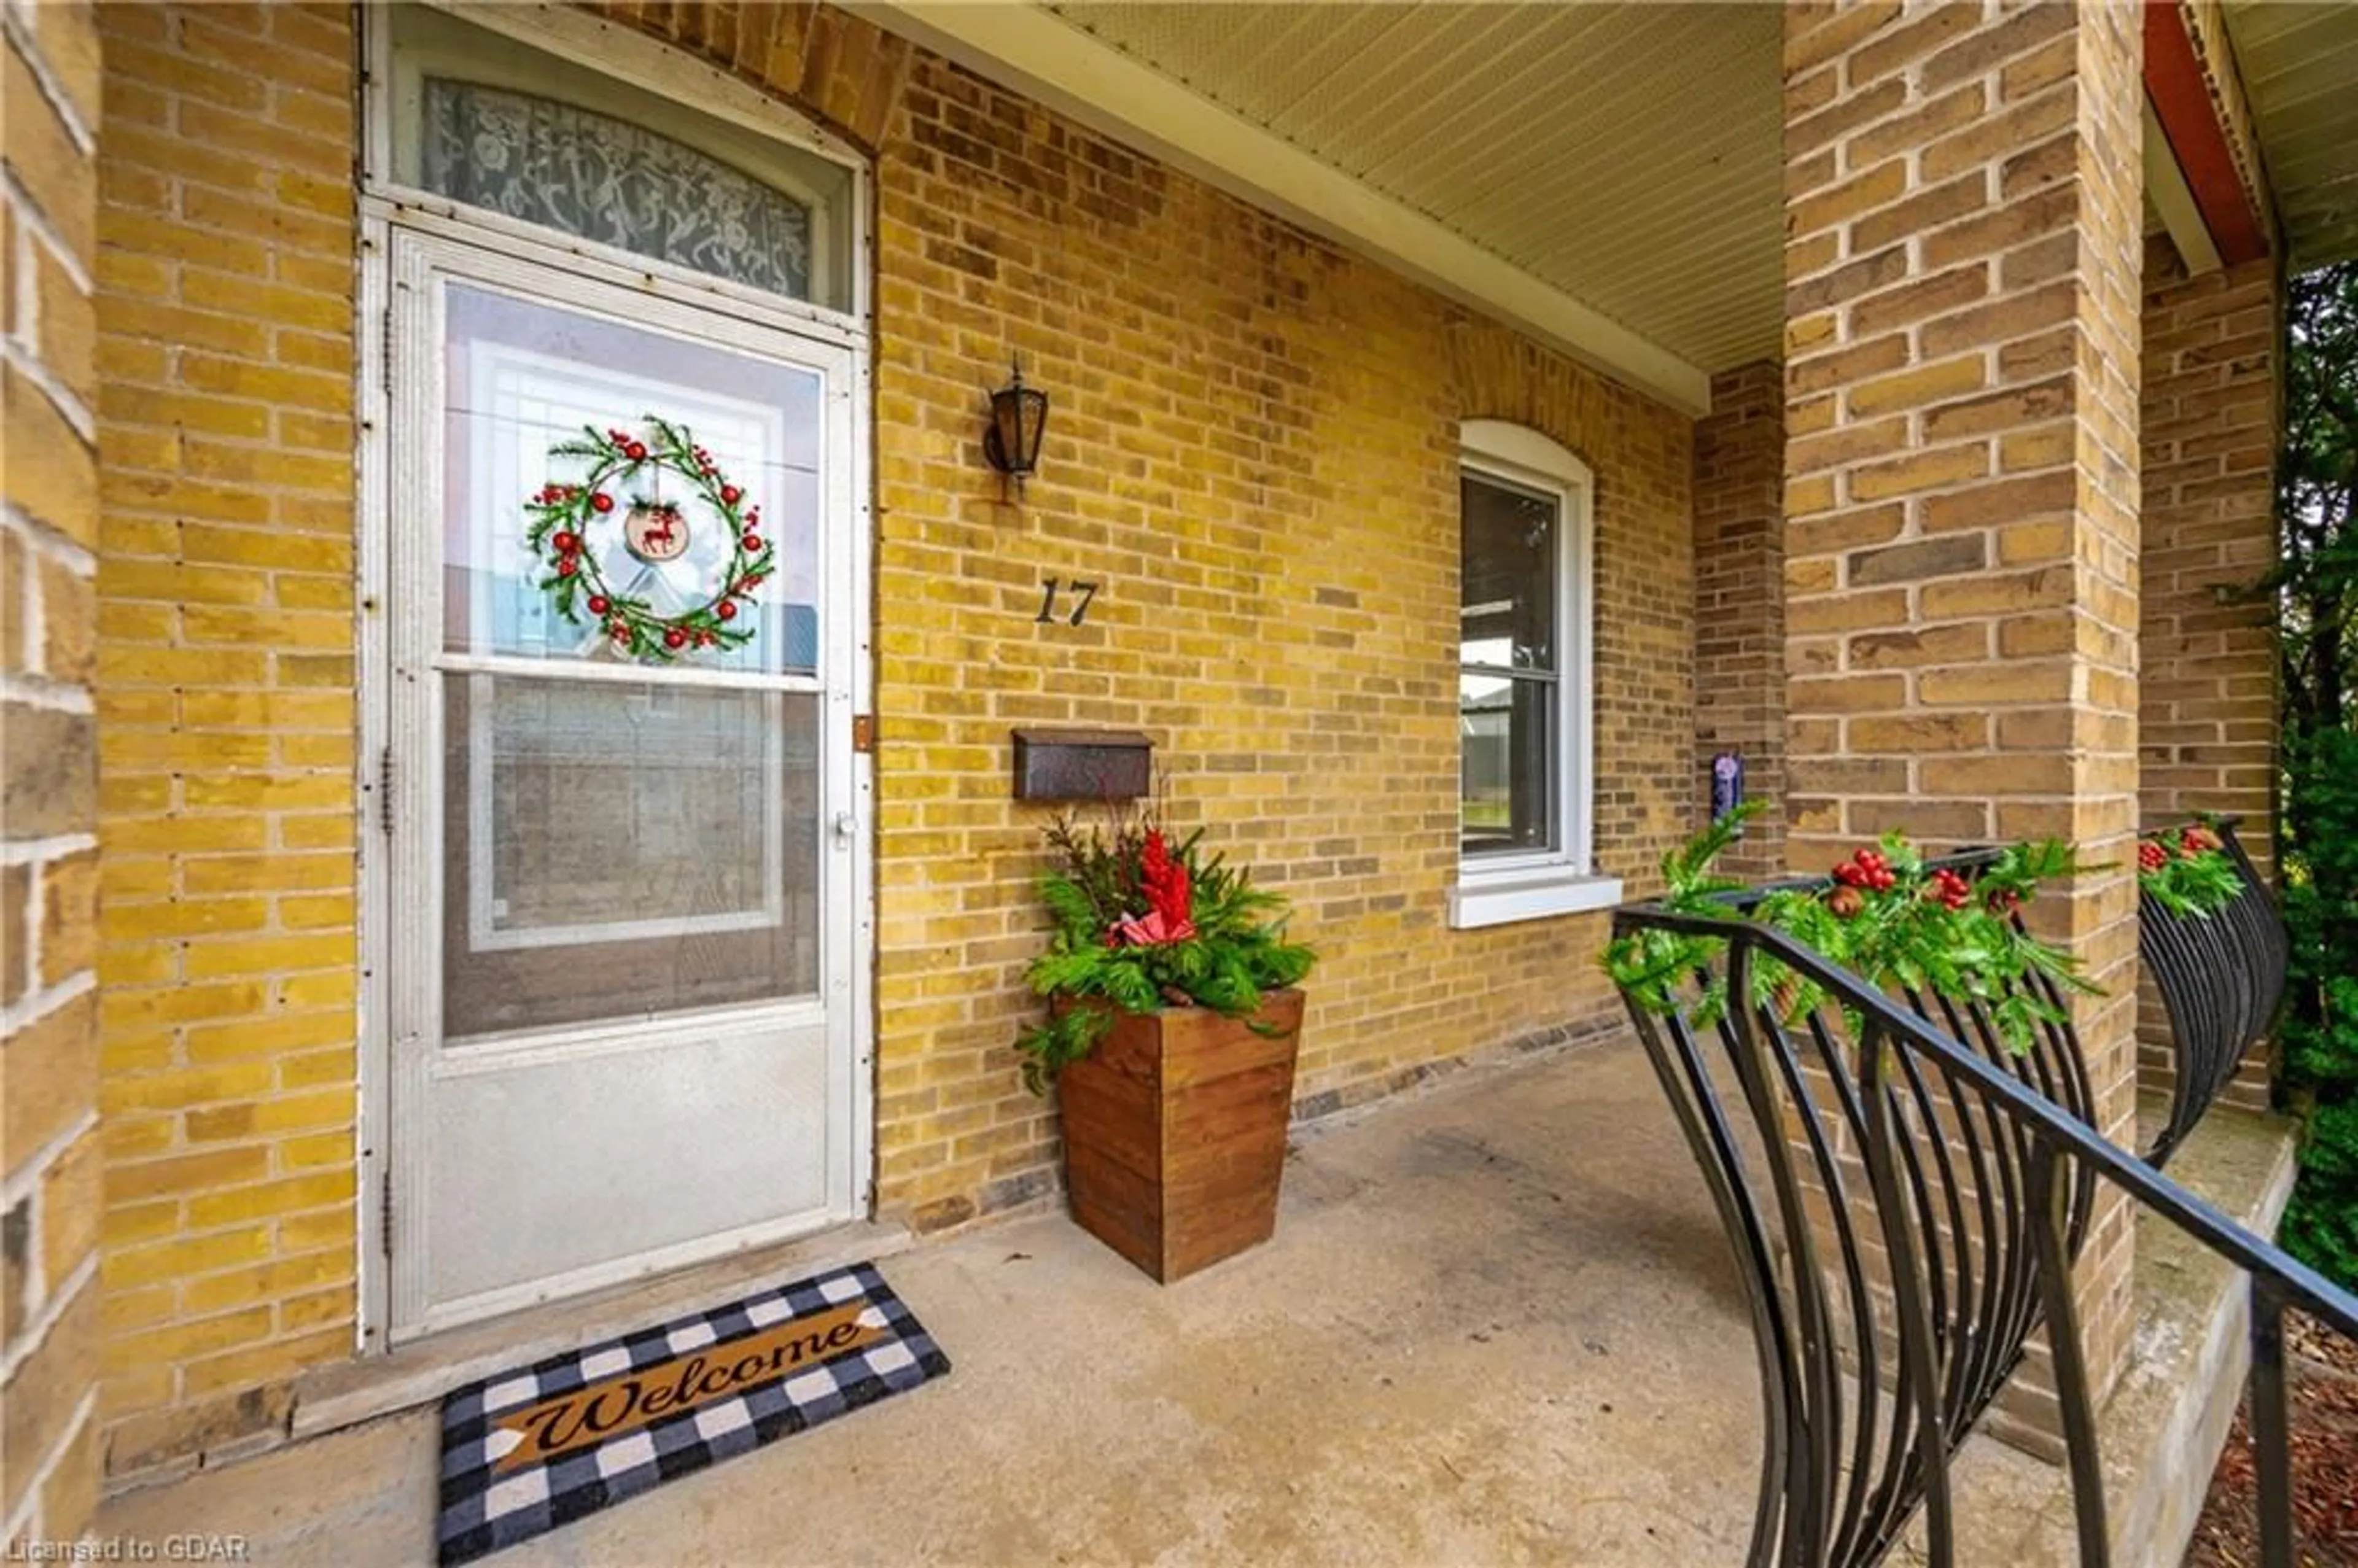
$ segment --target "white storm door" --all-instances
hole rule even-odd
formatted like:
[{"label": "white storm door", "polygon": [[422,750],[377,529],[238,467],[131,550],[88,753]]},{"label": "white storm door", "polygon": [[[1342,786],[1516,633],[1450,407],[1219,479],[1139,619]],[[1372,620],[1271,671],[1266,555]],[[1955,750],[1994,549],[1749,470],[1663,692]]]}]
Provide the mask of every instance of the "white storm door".
[{"label": "white storm door", "polygon": [[[856,627],[854,355],[848,348],[466,245],[396,230],[392,235],[389,557],[390,847],[391,1337],[405,1338],[849,1219],[859,1203],[851,723]],[[649,414],[686,427],[759,513],[776,566],[740,614],[751,643],[651,664],[619,655],[596,625],[568,622],[539,585],[546,571],[525,543],[525,498],[587,468],[549,449],[590,428],[642,430]],[[623,537],[631,494],[582,530],[608,580],[669,615],[708,600],[733,548],[726,522],[675,475],[628,481],[678,506],[685,552],[650,561]]]}]

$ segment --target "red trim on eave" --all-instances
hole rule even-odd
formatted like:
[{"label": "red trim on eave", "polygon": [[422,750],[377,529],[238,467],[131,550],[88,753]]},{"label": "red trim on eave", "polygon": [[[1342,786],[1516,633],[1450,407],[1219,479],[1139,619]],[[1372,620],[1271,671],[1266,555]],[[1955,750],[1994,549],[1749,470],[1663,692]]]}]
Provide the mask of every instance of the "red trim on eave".
[{"label": "red trim on eave", "polygon": [[2223,263],[2234,265],[2266,255],[2268,243],[2256,217],[2255,201],[2245,189],[2177,0],[2149,0],[2144,8],[2146,91]]}]

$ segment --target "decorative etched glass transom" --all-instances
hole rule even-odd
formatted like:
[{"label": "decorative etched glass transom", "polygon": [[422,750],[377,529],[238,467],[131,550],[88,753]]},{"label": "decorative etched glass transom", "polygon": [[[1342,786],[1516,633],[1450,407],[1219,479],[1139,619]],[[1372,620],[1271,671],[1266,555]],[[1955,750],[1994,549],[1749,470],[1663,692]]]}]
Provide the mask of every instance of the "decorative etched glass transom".
[{"label": "decorative etched glass transom", "polygon": [[428,77],[424,83],[422,175],[426,188],[462,202],[796,299],[811,298],[812,215],[807,205],[693,147],[626,122],[549,99],[457,80]]}]

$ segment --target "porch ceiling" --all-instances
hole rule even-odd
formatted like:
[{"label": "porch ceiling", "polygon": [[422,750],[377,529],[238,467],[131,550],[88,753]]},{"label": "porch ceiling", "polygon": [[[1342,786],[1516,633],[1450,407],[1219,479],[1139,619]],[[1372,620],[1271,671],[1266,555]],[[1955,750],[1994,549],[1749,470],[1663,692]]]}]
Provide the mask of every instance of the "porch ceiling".
[{"label": "porch ceiling", "polygon": [[1156,0],[1051,0],[1047,7],[1066,23],[1697,365],[1714,371],[1779,354],[1781,326],[1779,16],[1776,7],[1744,4],[1608,5],[1173,4]]},{"label": "porch ceiling", "polygon": [[2298,272],[2358,255],[2358,4],[2284,4],[2277,0],[2227,0],[2225,17],[2286,237],[2289,265]]}]

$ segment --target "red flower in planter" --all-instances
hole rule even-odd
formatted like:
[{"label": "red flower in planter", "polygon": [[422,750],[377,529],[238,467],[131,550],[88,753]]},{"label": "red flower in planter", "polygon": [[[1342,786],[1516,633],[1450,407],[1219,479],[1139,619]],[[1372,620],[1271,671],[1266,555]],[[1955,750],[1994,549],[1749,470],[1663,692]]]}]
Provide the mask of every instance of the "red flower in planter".
[{"label": "red flower in planter", "polygon": [[1158,828],[1148,833],[1141,856],[1140,881],[1151,909],[1144,917],[1126,916],[1114,926],[1114,935],[1133,946],[1188,940],[1197,934],[1191,916],[1191,889],[1187,868],[1171,856],[1164,835]]}]

